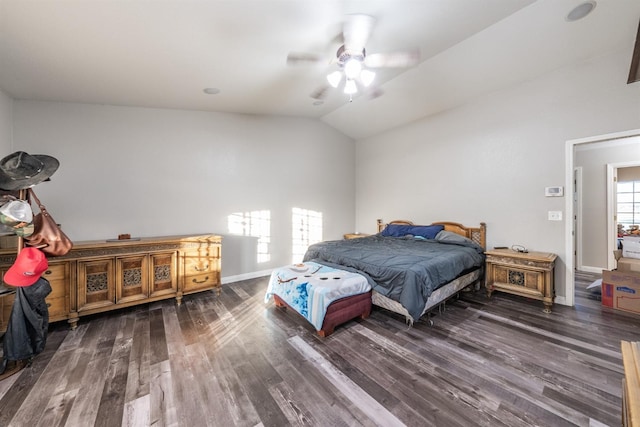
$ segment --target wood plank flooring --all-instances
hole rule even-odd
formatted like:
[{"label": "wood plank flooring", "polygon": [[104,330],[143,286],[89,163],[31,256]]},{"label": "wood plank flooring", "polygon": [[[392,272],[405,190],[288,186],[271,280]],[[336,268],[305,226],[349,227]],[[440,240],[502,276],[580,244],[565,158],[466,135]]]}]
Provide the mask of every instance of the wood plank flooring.
[{"label": "wood plank flooring", "polygon": [[80,319],[78,329],[70,331],[63,322],[51,325],[45,350],[24,370],[0,382],[0,426],[315,426],[620,426],[622,365],[619,340],[640,340],[640,317],[601,307],[598,295],[585,289],[598,275],[577,274],[576,307],[554,306],[552,314],[544,314],[542,303],[496,292],[489,300],[483,292],[464,293],[433,316],[433,327],[422,321],[409,328],[402,317],[376,307],[368,320],[348,322],[327,338],[318,337],[312,327],[297,314],[263,302],[267,277],[226,285],[220,298],[210,291],[185,297],[180,308],[171,300]]}]

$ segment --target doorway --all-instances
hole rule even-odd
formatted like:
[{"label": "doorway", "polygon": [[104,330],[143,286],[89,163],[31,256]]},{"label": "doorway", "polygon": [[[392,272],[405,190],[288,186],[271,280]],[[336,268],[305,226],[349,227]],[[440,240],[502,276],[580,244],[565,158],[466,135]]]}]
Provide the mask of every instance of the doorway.
[{"label": "doorway", "polygon": [[[565,201],[565,209],[569,219],[565,223],[565,261],[566,265],[565,278],[567,293],[564,299],[558,298],[559,303],[572,306],[575,304],[575,294],[574,273],[578,256],[574,258],[576,251],[583,252],[583,247],[577,248],[576,224],[580,222],[576,220],[576,216],[581,210],[573,205],[576,197],[567,197]],[[637,144],[640,148],[640,129],[634,130],[567,141],[566,146],[566,188],[575,188],[575,159],[577,147],[586,148],[588,143],[590,148],[598,145],[611,146],[617,144]],[[601,163],[613,165],[625,161],[629,163],[635,162],[640,164],[640,150],[635,150],[639,154],[634,153],[629,156],[609,161],[603,159]],[[589,212],[599,212],[603,215],[613,218],[613,201],[606,201],[609,207],[601,205],[597,208],[590,207]],[[609,243],[613,247],[615,224],[612,220],[609,226],[605,217],[604,222],[602,226],[607,228],[606,235]],[[586,195],[590,186],[583,182],[584,186],[582,194]],[[607,184],[605,191],[609,194],[613,194]],[[603,200],[608,200],[609,195],[599,199],[601,204]],[[613,259],[613,250],[605,249],[610,252]],[[607,179],[607,183],[613,181]]]},{"label": "doorway", "polygon": [[[607,250],[608,258],[607,269],[611,270],[616,268],[616,261],[613,253],[614,249],[618,249],[617,245],[618,235],[618,223],[626,223],[623,218],[621,219],[617,210],[618,183],[631,180],[638,181],[638,168],[640,165],[640,159],[635,161],[607,164],[607,183],[608,187],[607,198],[608,239],[608,246]],[[633,207],[629,215],[635,217]],[[637,222],[634,218],[633,223]]]}]

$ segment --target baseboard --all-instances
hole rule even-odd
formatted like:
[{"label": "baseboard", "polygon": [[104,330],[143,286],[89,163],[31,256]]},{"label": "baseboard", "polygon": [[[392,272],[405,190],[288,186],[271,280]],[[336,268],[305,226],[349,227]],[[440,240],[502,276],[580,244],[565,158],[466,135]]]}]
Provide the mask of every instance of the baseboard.
[{"label": "baseboard", "polygon": [[266,270],[255,272],[243,274],[232,276],[222,277],[221,280],[222,284],[226,284],[257,278],[267,276],[269,276],[273,270],[271,268],[270,270]]},{"label": "baseboard", "polygon": [[555,305],[556,304],[563,305],[568,305],[565,297],[563,296],[556,296],[554,300]]},{"label": "baseboard", "polygon": [[580,267],[576,269],[579,271],[591,273],[601,274],[603,270],[606,270],[606,268],[601,267],[581,266]]}]

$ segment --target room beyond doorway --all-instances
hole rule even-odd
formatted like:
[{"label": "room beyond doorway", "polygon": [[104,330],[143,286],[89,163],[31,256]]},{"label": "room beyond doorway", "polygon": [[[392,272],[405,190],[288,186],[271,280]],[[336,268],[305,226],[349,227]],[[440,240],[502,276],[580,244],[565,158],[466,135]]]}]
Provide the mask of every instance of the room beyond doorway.
[{"label": "room beyond doorway", "polygon": [[[613,200],[609,201],[613,192],[612,178],[607,178],[607,174],[612,175],[608,165],[618,165],[622,167],[640,162],[640,129],[634,130],[567,141],[566,152],[566,187],[570,189],[574,188],[574,170],[580,165],[582,173],[582,181],[581,210],[574,207],[574,197],[567,197],[565,203],[567,218],[572,218],[565,225],[565,251],[567,293],[564,301],[557,301],[568,305],[574,305],[575,296],[574,271],[577,267],[595,270],[609,268],[608,252],[613,259],[613,252],[609,247],[613,248],[615,236],[615,222],[608,220],[613,217]],[[581,223],[581,232],[579,239],[576,226]],[[577,213],[583,213],[579,221],[574,221]],[[602,155],[615,147],[619,148],[610,154]],[[588,159],[583,162],[578,156],[583,154]],[[589,252],[585,252],[585,243],[589,241]],[[575,259],[581,259],[582,265],[578,265]],[[574,258],[576,251],[580,252],[580,256]],[[581,247],[577,247],[577,241],[582,242]],[[589,172],[591,167],[595,168],[593,173]]]}]

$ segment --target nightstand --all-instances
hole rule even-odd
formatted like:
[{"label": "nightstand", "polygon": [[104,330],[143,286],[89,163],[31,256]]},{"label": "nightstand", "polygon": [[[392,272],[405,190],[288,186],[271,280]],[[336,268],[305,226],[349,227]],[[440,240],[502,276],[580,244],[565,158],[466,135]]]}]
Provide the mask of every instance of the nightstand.
[{"label": "nightstand", "polygon": [[486,278],[485,284],[488,297],[495,290],[540,300],[544,303],[544,312],[550,313],[555,295],[554,284],[554,266],[557,255],[551,253],[537,252],[522,253],[509,249],[498,249],[485,252],[486,258]]},{"label": "nightstand", "polygon": [[369,234],[359,233],[348,233],[343,235],[344,239],[352,239],[364,237],[369,236]]}]

